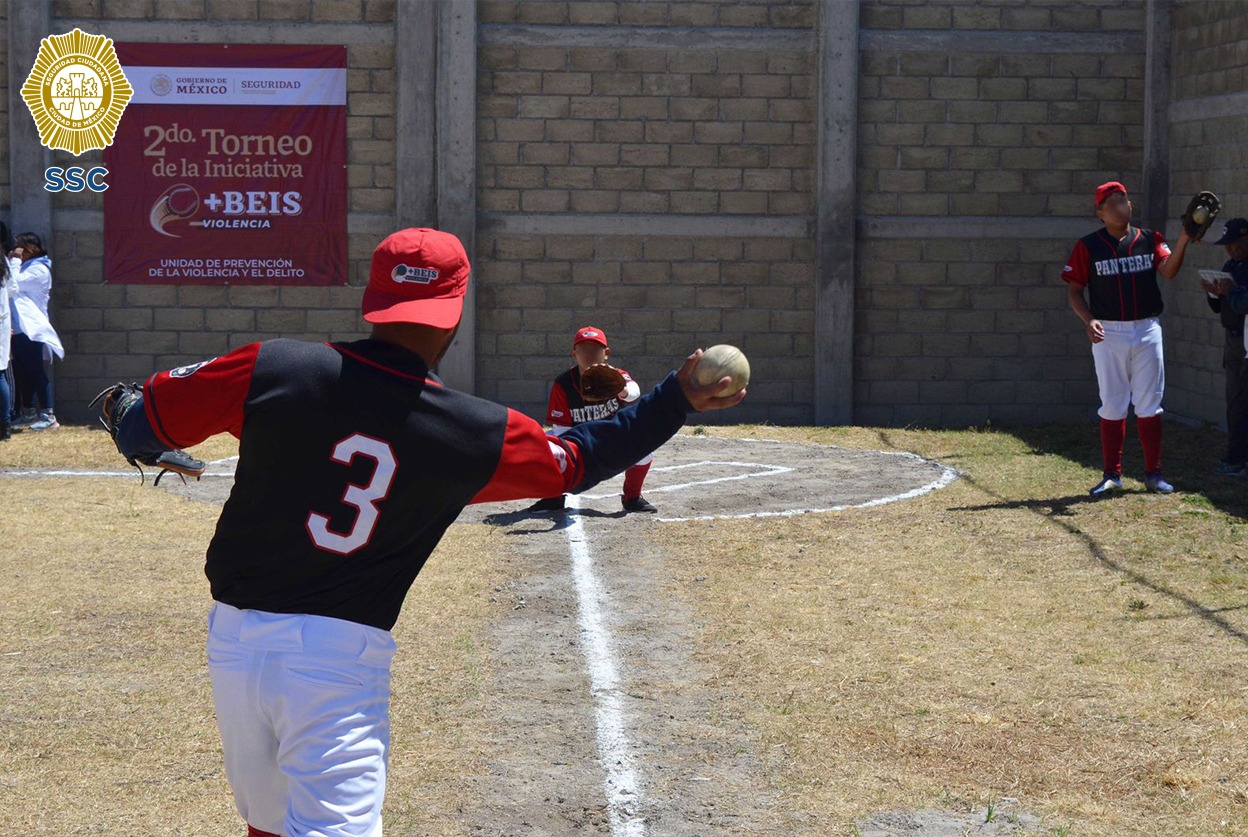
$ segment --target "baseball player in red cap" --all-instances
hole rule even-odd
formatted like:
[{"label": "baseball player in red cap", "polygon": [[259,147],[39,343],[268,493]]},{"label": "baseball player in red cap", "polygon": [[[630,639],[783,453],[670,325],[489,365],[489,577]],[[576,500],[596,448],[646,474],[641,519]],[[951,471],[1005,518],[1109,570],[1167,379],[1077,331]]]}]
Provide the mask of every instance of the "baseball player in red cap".
[{"label": "baseball player in red cap", "polygon": [[608,419],[575,426],[556,438],[517,411],[446,388],[433,371],[457,331],[470,269],[466,253],[456,237],[431,229],[407,229],[389,236],[376,249],[362,308],[372,336],[355,342],[309,343],[280,339],[245,346],[222,357],[152,376],[126,401],[105,400],[105,417],[123,456],[142,457],[193,445],[224,431],[241,439],[235,481],[207,551],[206,571],[215,602],[208,619],[208,660],[227,776],[251,837],[380,837],[389,741],[390,664],[396,648],[390,632],[409,588],[450,524],[466,504],[577,493],[628,468],[676,433],[691,411],[730,408],[743,396],[714,397],[727,378],[705,388],[692,383],[699,349],[651,392]]},{"label": "baseball player in red cap", "polygon": [[1180,270],[1190,238],[1181,231],[1173,253],[1161,233],[1131,226],[1132,208],[1124,185],[1114,180],[1098,186],[1095,193],[1096,214],[1105,226],[1079,240],[1063,270],[1070,305],[1085,326],[1091,345],[1100,393],[1100,421],[1103,461],[1103,479],[1089,492],[1097,497],[1122,488],[1122,456],[1128,408],[1133,404],[1145,460],[1145,485],[1149,491],[1169,494],[1175,489],[1161,476],[1162,425],[1160,416],[1164,384],[1164,364],[1160,316],[1164,307],[1156,275],[1172,280]]},{"label": "baseball player in red cap", "polygon": [[[616,396],[601,402],[589,402],[582,397],[581,376],[590,367],[607,361],[611,353],[605,331],[595,326],[587,326],[578,330],[573,341],[572,354],[575,364],[555,379],[550,392],[547,420],[555,435],[560,435],[572,427],[585,422],[611,417],[625,405],[637,399],[641,393],[639,387],[627,372],[621,369],[626,385]],[[642,486],[653,461],[653,455],[649,453],[625,472],[621,506],[625,512],[655,513],[658,509],[641,496]],[[528,512],[561,511],[565,508],[565,498],[562,494],[556,497],[542,499],[530,507]]]}]

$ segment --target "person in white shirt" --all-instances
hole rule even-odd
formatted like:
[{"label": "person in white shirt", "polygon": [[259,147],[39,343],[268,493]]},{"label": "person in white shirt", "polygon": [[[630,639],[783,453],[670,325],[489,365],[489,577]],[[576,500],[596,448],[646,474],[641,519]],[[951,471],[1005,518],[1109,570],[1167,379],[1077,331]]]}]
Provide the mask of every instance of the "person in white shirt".
[{"label": "person in white shirt", "polygon": [[9,381],[10,347],[12,328],[12,317],[10,311],[10,300],[17,292],[16,279],[8,268],[7,260],[0,260],[0,441],[8,440],[11,436],[10,422],[13,403]]},{"label": "person in white shirt", "polygon": [[9,306],[12,322],[12,356],[16,375],[20,413],[12,425],[14,429],[48,430],[60,428],[54,412],[52,381],[49,372],[53,355],[63,359],[64,351],[58,335],[50,322],[48,311],[52,283],[51,261],[39,237],[35,233],[27,232],[15,236],[15,247],[8,255],[8,271],[16,280],[16,292],[10,297]]}]

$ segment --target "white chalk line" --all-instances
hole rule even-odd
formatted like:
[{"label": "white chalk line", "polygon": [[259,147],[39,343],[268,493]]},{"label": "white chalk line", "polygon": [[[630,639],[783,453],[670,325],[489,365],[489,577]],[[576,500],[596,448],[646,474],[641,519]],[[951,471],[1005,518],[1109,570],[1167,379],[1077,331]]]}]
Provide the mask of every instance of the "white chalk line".
[{"label": "white chalk line", "polygon": [[658,517],[657,522],[678,522],[781,517],[787,517],[808,514],[838,512],[853,509],[868,508],[911,499],[945,487],[958,478],[959,474],[956,469],[934,463],[930,463],[942,471],[939,478],[922,486],[902,493],[853,504],[845,504],[822,508],[789,509],[728,515],[709,515],[685,517]]},{"label": "white chalk line", "polygon": [[[27,471],[0,471],[0,477],[42,478],[47,477],[91,477],[114,478],[137,478],[137,471],[122,472],[116,471],[85,471],[63,470],[29,470]],[[205,472],[200,477],[234,477],[233,472]]]},{"label": "white chalk line", "polygon": [[[795,469],[784,466],[756,463],[705,460],[698,462],[652,468],[651,473],[671,471],[694,467],[719,465],[739,467],[750,467],[764,469],[756,472],[689,482],[646,489],[646,493],[653,494],[676,491],[692,487],[780,474],[790,472]],[[618,491],[606,494],[581,494],[583,498],[596,500],[617,497]]]},{"label": "white chalk line", "polygon": [[[115,478],[133,478],[137,476],[136,470],[122,471],[51,469],[32,469],[24,470],[0,471],[0,477],[22,477],[26,478],[51,477],[92,477]],[[232,456],[221,459],[211,461],[206,464],[208,468],[230,465],[237,462],[239,456]],[[216,471],[206,470],[201,477],[234,477],[234,472],[232,468],[228,471]]]},{"label": "white chalk line", "polygon": [[[624,719],[623,696],[605,615],[605,594],[593,568],[588,539],[579,514],[568,514],[570,524],[564,529],[571,554],[572,574],[578,602],[578,620],[595,706],[596,735],[599,758],[605,772],[604,780],[610,826],[613,837],[645,837],[645,817],[639,813],[642,797],[636,774],[632,766],[631,748]],[[578,509],[578,498],[574,495],[567,498],[570,509]]]}]

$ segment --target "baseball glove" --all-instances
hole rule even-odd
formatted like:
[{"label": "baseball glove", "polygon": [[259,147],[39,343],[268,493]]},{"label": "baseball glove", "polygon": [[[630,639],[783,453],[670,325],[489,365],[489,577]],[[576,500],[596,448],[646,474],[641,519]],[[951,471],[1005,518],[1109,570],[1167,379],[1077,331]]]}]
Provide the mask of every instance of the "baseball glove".
[{"label": "baseball glove", "polygon": [[140,456],[127,455],[117,442],[119,427],[126,414],[137,405],[142,395],[142,387],[135,383],[126,384],[119,382],[100,392],[87,406],[93,407],[99,402],[101,411],[100,420],[127,462],[139,470],[142,482],[145,478],[142,465],[160,469],[153,485],[158,485],[161,478],[167,472],[177,473],[185,481],[186,476],[200,477],[206,468],[206,463],[193,457],[181,450],[171,450]]},{"label": "baseball glove", "polygon": [[589,367],[581,376],[581,396],[587,402],[601,402],[606,401],[618,395],[626,387],[626,381],[622,372],[606,363],[599,363]]},{"label": "baseball glove", "polygon": [[1191,240],[1200,241],[1211,226],[1220,211],[1220,201],[1214,193],[1207,191],[1201,191],[1192,197],[1182,218],[1183,227]]}]

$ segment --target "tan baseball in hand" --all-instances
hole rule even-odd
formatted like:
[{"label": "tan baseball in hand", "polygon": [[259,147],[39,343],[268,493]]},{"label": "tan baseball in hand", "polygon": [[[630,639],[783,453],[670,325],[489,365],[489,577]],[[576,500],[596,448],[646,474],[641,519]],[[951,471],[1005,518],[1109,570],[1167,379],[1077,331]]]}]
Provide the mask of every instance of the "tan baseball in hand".
[{"label": "tan baseball in hand", "polygon": [[1203,225],[1209,218],[1209,210],[1203,205],[1195,208],[1192,213],[1192,219],[1196,225]]},{"label": "tan baseball in hand", "polygon": [[738,392],[748,384],[750,376],[750,369],[748,360],[741,350],[734,346],[723,344],[718,344],[706,349],[693,371],[694,382],[700,387],[708,386],[725,377],[731,378],[731,382],[715,394],[718,397],[726,397]]}]

